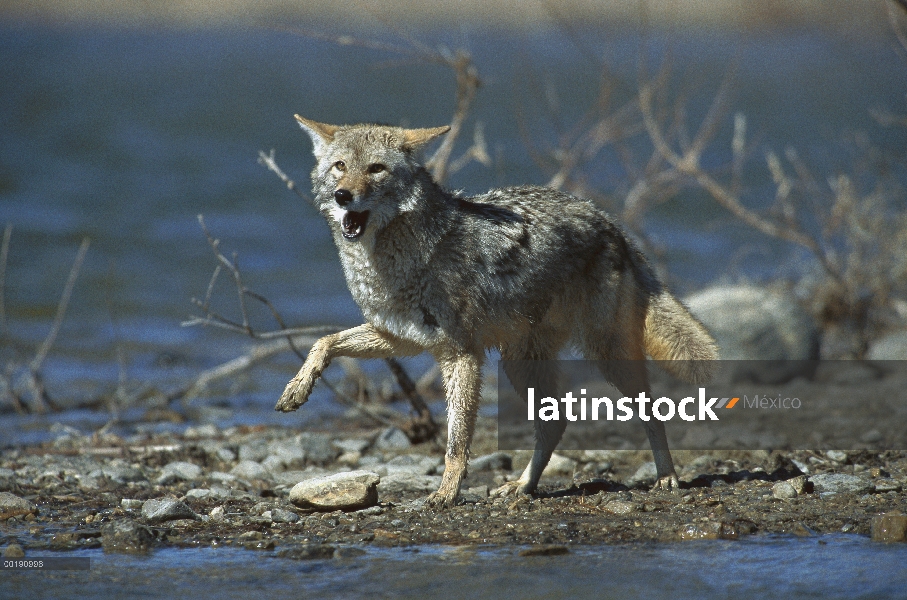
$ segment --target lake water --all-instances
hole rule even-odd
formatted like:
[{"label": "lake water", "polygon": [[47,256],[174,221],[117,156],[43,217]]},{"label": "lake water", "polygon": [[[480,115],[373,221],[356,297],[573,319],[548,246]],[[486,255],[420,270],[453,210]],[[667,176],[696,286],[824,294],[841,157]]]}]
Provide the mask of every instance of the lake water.
[{"label": "lake water", "polygon": [[266,552],[232,549],[160,550],[148,556],[108,555],[99,550],[70,552],[66,556],[91,557],[90,571],[4,572],[0,598],[123,597],[166,598],[196,596],[245,599],[251,595],[271,597],[373,598],[643,598],[679,600],[689,598],[733,598],[740,600],[771,598],[870,599],[907,597],[907,546],[872,543],[863,538],[839,535],[806,538],[770,536],[731,542],[690,542],[635,546],[573,547],[569,555],[542,557],[519,557],[517,548],[452,547],[370,548],[365,555],[344,559],[298,561],[277,558]]}]

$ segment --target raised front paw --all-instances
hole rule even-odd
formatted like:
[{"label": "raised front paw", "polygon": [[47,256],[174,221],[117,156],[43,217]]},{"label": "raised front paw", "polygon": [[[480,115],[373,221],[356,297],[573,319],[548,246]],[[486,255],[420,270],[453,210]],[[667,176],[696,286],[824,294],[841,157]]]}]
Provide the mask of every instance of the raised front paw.
[{"label": "raised front paw", "polygon": [[294,411],[307,401],[314,385],[314,378],[308,377],[301,379],[297,377],[291,380],[286,387],[275,407],[276,411],[289,412]]},{"label": "raised front paw", "polygon": [[675,492],[680,490],[680,484],[676,474],[671,474],[657,479],[652,489],[654,490],[675,491]]}]

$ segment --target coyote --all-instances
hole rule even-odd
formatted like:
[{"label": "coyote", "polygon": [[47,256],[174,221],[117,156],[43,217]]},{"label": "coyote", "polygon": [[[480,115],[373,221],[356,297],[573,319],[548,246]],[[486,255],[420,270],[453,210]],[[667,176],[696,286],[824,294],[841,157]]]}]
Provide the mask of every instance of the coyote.
[{"label": "coyote", "polygon": [[[350,292],[362,311],[367,323],[317,340],[297,375],[289,383],[274,409],[292,412],[306,402],[317,379],[334,357],[379,358],[416,355],[427,350],[440,364],[448,405],[448,437],[442,485],[426,501],[435,508],[455,504],[466,468],[479,402],[481,372],[487,349],[497,349],[504,360],[552,360],[567,345],[579,349],[588,359],[644,361],[647,354],[667,368],[686,381],[699,383],[709,376],[707,362],[718,357],[715,342],[703,326],[659,282],[643,255],[606,214],[588,201],[552,189],[529,186],[510,187],[471,197],[443,190],[417,160],[417,150],[450,128],[409,129],[369,124],[334,126],[295,117],[311,138],[317,163],[312,173],[315,206],[329,222]],[[532,493],[563,432],[563,423],[536,421],[536,445],[532,459],[519,479],[500,488],[497,493]],[[644,423],[655,459],[658,487],[669,489],[679,487],[662,422],[652,419]],[[621,392],[630,396],[648,389],[643,361],[636,378],[625,379]]]}]

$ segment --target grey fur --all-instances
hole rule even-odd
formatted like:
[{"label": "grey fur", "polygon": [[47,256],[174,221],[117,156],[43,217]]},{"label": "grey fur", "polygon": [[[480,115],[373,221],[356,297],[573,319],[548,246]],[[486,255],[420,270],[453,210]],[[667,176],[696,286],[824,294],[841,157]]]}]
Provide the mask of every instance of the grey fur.
[{"label": "grey fur", "polygon": [[[592,360],[643,359],[647,353],[657,359],[681,361],[667,367],[688,381],[703,382],[710,374],[699,362],[717,358],[717,349],[704,327],[661,285],[643,255],[605,213],[588,201],[547,188],[524,186],[496,189],[475,197],[462,197],[440,188],[416,158],[416,150],[447,128],[411,130],[373,125],[331,126],[296,117],[313,139],[317,163],[312,173],[315,204],[329,222],[350,290],[366,319],[365,325],[319,340],[297,376],[289,383],[276,408],[283,411],[294,410],[307,400],[314,382],[334,356],[385,357],[431,352],[441,366],[448,397],[448,433],[447,466],[440,490],[428,498],[433,505],[449,505],[455,501],[466,466],[478,402],[481,368],[487,349],[498,348],[505,359],[553,359],[568,344]],[[564,429],[559,424],[541,424],[537,430],[537,451],[522,477],[501,492],[532,492]],[[678,483],[661,422],[646,423],[661,486],[674,487]],[[623,386],[637,392],[648,390],[644,369]],[[341,207],[334,193],[339,189],[348,190]]]}]

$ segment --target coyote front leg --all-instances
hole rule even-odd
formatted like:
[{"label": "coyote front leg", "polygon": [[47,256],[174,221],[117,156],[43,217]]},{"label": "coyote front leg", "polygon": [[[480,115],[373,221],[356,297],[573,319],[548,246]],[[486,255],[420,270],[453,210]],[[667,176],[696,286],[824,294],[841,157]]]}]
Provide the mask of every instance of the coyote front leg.
[{"label": "coyote front leg", "polygon": [[448,440],[445,458],[445,469],[439,490],[428,497],[429,505],[440,508],[455,505],[461,483],[466,474],[469,447],[474,429],[480,398],[482,357],[470,354],[461,354],[451,358],[439,359],[446,390],[448,409]]},{"label": "coyote front leg", "polygon": [[294,411],[307,401],[316,381],[334,358],[341,356],[357,358],[387,358],[393,356],[406,356],[418,354],[422,349],[417,345],[377,329],[368,323],[321,338],[312,347],[303,365],[295,377],[288,383],[274,410],[285,412]]}]

